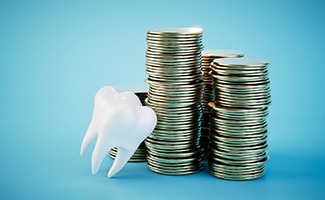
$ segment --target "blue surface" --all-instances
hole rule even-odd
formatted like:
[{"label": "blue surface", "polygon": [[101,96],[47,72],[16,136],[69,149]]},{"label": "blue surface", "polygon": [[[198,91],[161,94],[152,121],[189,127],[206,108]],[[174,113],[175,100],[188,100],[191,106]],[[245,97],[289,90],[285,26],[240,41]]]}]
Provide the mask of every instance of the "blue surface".
[{"label": "blue surface", "polygon": [[[132,1],[57,1],[0,1],[0,143],[0,199],[92,199],[146,199],[325,199],[325,154],[324,107],[325,87],[323,79],[325,72],[324,62],[325,52],[325,18],[323,1],[176,1]],[[90,120],[93,107],[93,98],[96,90],[105,85],[132,84],[143,84],[145,66],[146,30],[153,27],[178,27],[199,26],[204,28],[204,44],[207,49],[236,49],[244,51],[247,57],[259,57],[271,60],[270,71],[273,104],[270,108],[269,125],[269,139],[271,160],[267,163],[267,175],[259,180],[241,182],[227,181],[214,178],[207,173],[207,167],[201,173],[185,176],[164,176],[153,173],[143,164],[128,164],[115,178],[109,179],[105,176],[113,160],[107,158],[96,176],[91,176],[90,161],[92,145],[84,157],[79,157],[79,150],[83,136]]]}]

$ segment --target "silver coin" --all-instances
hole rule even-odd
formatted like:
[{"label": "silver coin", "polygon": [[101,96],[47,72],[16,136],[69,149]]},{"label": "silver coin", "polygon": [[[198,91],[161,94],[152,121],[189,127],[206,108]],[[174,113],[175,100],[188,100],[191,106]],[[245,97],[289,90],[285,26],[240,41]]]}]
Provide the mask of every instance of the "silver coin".
[{"label": "silver coin", "polygon": [[148,46],[152,49],[159,50],[157,49],[168,50],[177,49],[198,50],[203,48],[203,44],[201,42],[191,43],[180,43],[168,42],[164,43],[156,42],[148,42]]},{"label": "silver coin", "polygon": [[249,58],[245,57],[243,58],[229,58],[215,59],[213,62],[217,64],[219,66],[226,66],[230,68],[237,67],[238,67],[241,69],[249,68],[253,69],[255,67],[263,67],[267,66],[270,62],[270,61],[264,59],[254,58]]},{"label": "silver coin", "polygon": [[255,76],[268,75],[269,73],[268,69],[266,68],[262,70],[234,70],[224,69],[216,66],[212,63],[208,68],[205,68],[206,72],[210,72],[215,74],[231,76]]},{"label": "silver coin", "polygon": [[203,77],[201,63],[202,59],[201,50],[203,49],[202,38],[202,29],[192,28],[182,28],[176,29],[149,30],[147,33],[147,40],[148,47],[146,53],[146,72],[149,78],[145,80],[149,85],[148,97],[145,101],[146,105],[151,107],[156,113],[158,121],[157,125],[150,136],[145,141],[148,151],[147,157],[149,168],[158,173],[169,174],[187,174],[196,172],[202,169],[201,158],[200,143],[202,110],[201,103],[203,96]]},{"label": "silver coin", "polygon": [[148,30],[148,34],[163,35],[177,35],[188,36],[192,37],[196,35],[202,35],[203,31],[203,29],[198,27],[183,27],[179,28],[162,28],[152,29]]},{"label": "silver coin", "polygon": [[240,51],[236,50],[214,50],[211,49],[207,50],[203,50],[202,53],[205,56],[203,57],[212,58],[228,58],[239,57],[243,57],[244,55],[244,53]]},{"label": "silver coin", "polygon": [[[199,172],[203,169],[203,165],[198,163],[199,167],[192,167],[181,170],[178,170],[178,168],[175,168],[175,167],[169,170],[162,169],[152,166],[149,161],[148,163],[148,167],[153,171],[160,174],[169,175],[180,175],[193,174]],[[193,166],[197,166],[195,165],[190,165]]]},{"label": "silver coin", "polygon": [[266,118],[268,114],[268,107],[271,102],[271,98],[267,66],[270,62],[262,59],[240,58],[225,58],[221,59],[214,59],[209,67],[211,71],[209,73],[212,77],[216,95],[214,101],[207,104],[211,108],[210,125],[209,163],[210,174],[217,177],[232,180],[248,180],[260,177],[265,173],[264,163],[268,160],[267,146],[267,141],[268,135]]},{"label": "silver coin", "polygon": [[154,47],[149,47],[147,50],[151,52],[151,51],[156,52],[153,54],[172,54],[179,55],[179,54],[183,55],[187,55],[189,54],[194,55],[199,54],[200,56],[200,53],[203,48],[203,47],[200,46],[196,48],[180,48],[182,47],[176,48],[172,48]]},{"label": "silver coin", "polygon": [[[202,53],[202,71],[204,75],[203,80],[205,84],[205,90],[203,94],[204,94],[202,105],[205,113],[208,113],[210,109],[208,105],[208,102],[213,101],[215,101],[215,93],[214,89],[213,89],[209,89],[209,85],[212,88],[213,88],[213,78],[215,78],[210,75],[211,68],[210,70],[210,66],[213,60],[217,58],[238,57],[242,57],[243,53],[239,51],[233,50],[203,50]],[[208,117],[204,119],[204,121],[206,125],[204,125],[208,130],[209,123],[206,123],[209,121],[209,117]],[[207,144],[204,142],[202,144],[207,150]],[[207,130],[205,134],[209,134],[209,130],[208,132]],[[203,137],[207,137],[207,135],[203,135]]]}]

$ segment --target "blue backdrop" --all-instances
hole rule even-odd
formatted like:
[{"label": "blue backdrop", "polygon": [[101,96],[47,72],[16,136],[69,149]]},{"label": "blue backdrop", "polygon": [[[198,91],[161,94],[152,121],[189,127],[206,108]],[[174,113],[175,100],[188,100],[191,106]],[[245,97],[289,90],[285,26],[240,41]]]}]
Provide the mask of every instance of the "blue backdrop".
[{"label": "blue backdrop", "polygon": [[[0,9],[0,161],[0,199],[99,199],[215,199],[219,198],[234,199],[325,199],[325,160],[324,101],[325,85],[323,79],[325,72],[324,60],[325,54],[325,26],[324,1],[269,1],[263,0],[203,1],[178,1],[174,0],[156,1],[77,1],[68,0],[44,1],[0,0]],[[270,108],[269,127],[270,160],[267,164],[267,175],[259,180],[241,182],[227,181],[215,178],[209,175],[206,167],[202,173],[185,176],[165,176],[156,174],[150,171],[145,164],[129,164],[113,179],[106,178],[106,173],[113,161],[107,158],[96,176],[92,176],[90,168],[91,147],[83,158],[79,156],[79,148],[92,114],[94,93],[101,87],[107,85],[132,84],[145,84],[145,39],[147,29],[158,27],[183,27],[185,26],[199,26],[204,28],[204,42],[206,49],[235,49],[243,51],[247,57],[259,57],[271,60],[270,73],[273,103]]]}]

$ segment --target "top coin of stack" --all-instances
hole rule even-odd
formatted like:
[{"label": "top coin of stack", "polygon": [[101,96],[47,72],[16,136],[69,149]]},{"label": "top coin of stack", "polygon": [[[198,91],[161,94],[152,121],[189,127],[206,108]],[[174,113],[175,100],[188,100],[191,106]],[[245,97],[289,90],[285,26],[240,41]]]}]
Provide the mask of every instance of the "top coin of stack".
[{"label": "top coin of stack", "polygon": [[208,135],[209,135],[209,121],[210,108],[208,104],[209,102],[214,101],[215,101],[215,92],[213,84],[213,80],[209,73],[210,71],[210,65],[214,59],[221,58],[226,58],[243,57],[243,52],[236,50],[203,50],[202,53],[202,70],[204,77],[204,92],[202,106],[203,111],[202,126],[202,130],[201,145],[207,152],[207,148],[209,141]]},{"label": "top coin of stack", "polygon": [[173,28],[171,29],[165,29],[149,30],[147,33],[147,41],[148,47],[146,53],[146,72],[148,75],[149,91],[146,103],[149,106],[156,112],[158,120],[157,125],[153,132],[146,140],[146,145],[148,150],[147,157],[148,167],[155,172],[159,173],[172,175],[189,174],[197,172],[202,169],[202,151],[200,144],[202,109],[201,105],[203,85],[203,79],[201,69],[201,52],[203,48],[202,39],[202,34],[203,30],[200,28]]},{"label": "top coin of stack", "polygon": [[258,178],[264,175],[265,171],[265,167],[264,163],[268,160],[267,149],[267,123],[266,118],[268,114],[268,107],[271,101],[268,73],[267,65],[270,62],[262,59],[242,58],[226,58],[222,59],[215,59],[211,65],[211,73],[216,89],[216,101],[208,103],[212,109],[210,120],[210,127],[209,164],[210,174],[220,178],[234,180],[248,180]]}]

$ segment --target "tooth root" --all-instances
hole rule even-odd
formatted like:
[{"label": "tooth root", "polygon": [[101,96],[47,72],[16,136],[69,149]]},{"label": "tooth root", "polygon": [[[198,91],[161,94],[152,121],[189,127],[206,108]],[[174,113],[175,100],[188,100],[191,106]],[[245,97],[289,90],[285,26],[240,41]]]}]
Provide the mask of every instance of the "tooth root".
[{"label": "tooth root", "polygon": [[92,174],[95,175],[98,171],[101,164],[103,160],[108,153],[112,146],[106,141],[109,141],[105,138],[106,136],[101,133],[100,133],[97,139],[95,147],[93,151],[92,158]]},{"label": "tooth root", "polygon": [[136,149],[131,151],[124,148],[118,148],[117,154],[113,164],[110,170],[109,171],[107,176],[110,177],[114,176],[117,173],[122,169],[134,153]]},{"label": "tooth root", "polygon": [[84,138],[82,142],[82,143],[80,151],[80,155],[82,156],[84,154],[88,147],[91,141],[95,139],[97,135],[97,127],[95,125],[94,121],[92,120],[88,128]]}]

